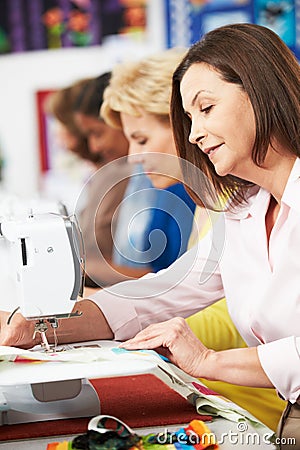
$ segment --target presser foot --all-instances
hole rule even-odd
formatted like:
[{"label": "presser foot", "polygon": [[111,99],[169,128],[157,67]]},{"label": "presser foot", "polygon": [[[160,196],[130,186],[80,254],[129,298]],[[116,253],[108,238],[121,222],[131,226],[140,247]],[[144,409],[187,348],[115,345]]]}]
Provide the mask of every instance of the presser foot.
[{"label": "presser foot", "polygon": [[[48,327],[46,323],[43,319],[40,319],[37,323],[36,321],[33,337],[34,340],[36,338],[36,334],[39,333],[41,338],[41,347],[47,352],[52,350],[50,345],[48,341],[46,336],[46,332],[48,329]],[[54,345],[54,351],[56,346],[57,345]]]},{"label": "presser foot", "polygon": [[[76,312],[65,314],[61,314],[54,317],[41,318],[37,319],[36,317],[37,322],[35,324],[33,339],[35,339],[38,332],[41,337],[41,341],[40,346],[47,352],[52,351],[56,351],[58,343],[56,332],[56,330],[58,327],[58,319],[62,319],[74,317],[80,317],[82,314],[82,312],[74,311]],[[54,344],[50,345],[46,336],[46,333],[48,329],[48,326],[46,322],[48,322],[53,330],[54,340]]]}]

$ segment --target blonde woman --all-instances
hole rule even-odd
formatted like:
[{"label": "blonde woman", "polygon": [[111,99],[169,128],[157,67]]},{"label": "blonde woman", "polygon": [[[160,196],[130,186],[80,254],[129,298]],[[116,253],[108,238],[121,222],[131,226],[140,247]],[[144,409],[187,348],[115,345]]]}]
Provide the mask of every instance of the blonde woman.
[{"label": "blonde woman", "polygon": [[139,250],[144,253],[145,260],[154,272],[167,267],[186,251],[192,227],[195,204],[187,193],[183,185],[181,171],[176,151],[171,128],[169,114],[169,107],[172,73],[186,52],[182,50],[171,50],[139,61],[120,64],[113,69],[109,85],[104,93],[104,99],[100,112],[101,117],[112,127],[123,131],[129,142],[129,161],[134,164],[141,164],[145,173],[160,193],[152,210],[152,218],[149,225],[147,242]]}]

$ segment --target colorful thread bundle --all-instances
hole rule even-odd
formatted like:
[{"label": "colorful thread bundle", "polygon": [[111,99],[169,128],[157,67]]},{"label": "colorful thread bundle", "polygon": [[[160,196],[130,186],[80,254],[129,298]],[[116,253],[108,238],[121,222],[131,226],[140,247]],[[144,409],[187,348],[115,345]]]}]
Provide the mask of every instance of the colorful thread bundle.
[{"label": "colorful thread bundle", "polygon": [[70,442],[66,442],[49,443],[46,450],[72,450],[76,449],[99,450],[193,450],[205,450],[203,449],[215,450],[219,448],[215,436],[210,430],[206,424],[200,420],[193,420],[188,425],[173,432],[167,431],[159,433],[154,433],[144,436],[140,436],[134,433],[124,433],[124,427],[121,433],[118,427],[114,430],[102,430],[99,432],[94,429],[90,429],[87,433],[78,436]]}]

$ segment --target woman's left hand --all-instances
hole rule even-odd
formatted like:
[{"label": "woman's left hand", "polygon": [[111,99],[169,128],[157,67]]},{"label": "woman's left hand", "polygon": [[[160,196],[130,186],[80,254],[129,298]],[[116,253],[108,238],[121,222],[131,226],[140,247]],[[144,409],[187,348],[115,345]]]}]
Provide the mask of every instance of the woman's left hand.
[{"label": "woman's left hand", "polygon": [[149,326],[140,332],[133,338],[121,344],[120,347],[130,350],[137,349],[154,349],[167,358],[187,373],[195,377],[202,377],[205,371],[204,369],[206,357],[213,351],[206,348],[193,333],[183,318],[174,318],[167,321]]}]

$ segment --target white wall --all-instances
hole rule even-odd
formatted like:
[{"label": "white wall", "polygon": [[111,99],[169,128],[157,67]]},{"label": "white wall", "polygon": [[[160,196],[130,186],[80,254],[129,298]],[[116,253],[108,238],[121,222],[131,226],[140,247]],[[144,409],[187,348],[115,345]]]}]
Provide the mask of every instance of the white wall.
[{"label": "white wall", "polygon": [[102,46],[77,49],[68,49],[26,52],[25,53],[0,56],[0,148],[4,156],[6,164],[4,185],[6,190],[14,194],[27,197],[35,194],[39,188],[39,165],[37,121],[35,98],[35,92],[39,90],[62,87],[87,76],[96,76],[109,69],[117,62],[129,59],[134,59],[161,49],[165,47],[163,6],[162,0],[150,0],[148,11],[148,35],[145,42],[112,40]]}]

